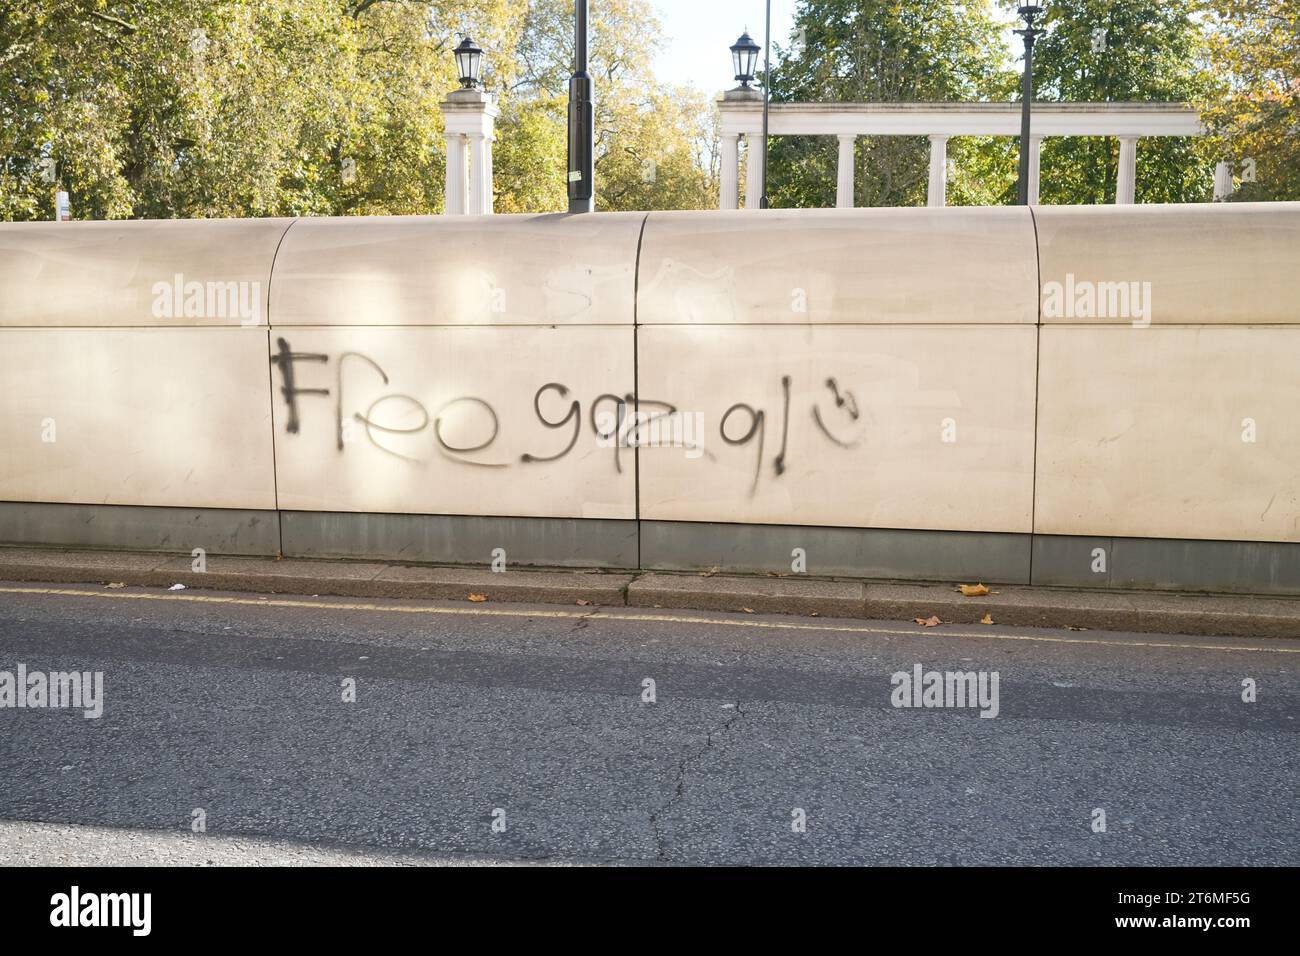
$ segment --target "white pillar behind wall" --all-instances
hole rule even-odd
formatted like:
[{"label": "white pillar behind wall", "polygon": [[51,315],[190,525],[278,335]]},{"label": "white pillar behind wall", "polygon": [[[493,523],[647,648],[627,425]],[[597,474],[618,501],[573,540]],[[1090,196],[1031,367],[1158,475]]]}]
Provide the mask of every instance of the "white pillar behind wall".
[{"label": "white pillar behind wall", "polygon": [[[494,136],[494,121],[498,112],[490,95],[479,89],[460,89],[450,93],[441,105],[444,119],[447,148],[447,164],[445,194],[445,213],[451,215],[466,214],[481,215],[490,214],[493,208],[492,175],[492,143]],[[468,145],[468,177],[466,170],[467,141]]]},{"label": "white pillar behind wall", "polygon": [[463,215],[466,211],[466,158],[464,138],[460,133],[446,135],[445,215]]},{"label": "white pillar behind wall", "polygon": [[496,137],[490,133],[485,136],[484,147],[484,176],[486,203],[485,214],[492,214],[494,210],[493,161],[493,144]]},{"label": "white pillar behind wall", "polygon": [[484,215],[490,211],[490,195],[487,191],[486,137],[479,133],[472,133],[468,135],[469,145],[469,194],[468,213],[472,215]]},{"label": "white pillar behind wall", "polygon": [[1135,200],[1136,160],[1137,137],[1120,137],[1120,145],[1119,164],[1117,181],[1116,204],[1133,204]]},{"label": "white pillar behind wall", "polygon": [[1040,192],[1040,150],[1043,137],[1031,135],[1029,139],[1029,177],[1028,200],[1029,204],[1034,205],[1039,204]]},{"label": "white pillar behind wall", "polygon": [[724,134],[721,139],[720,168],[720,195],[719,208],[723,210],[734,210],[738,208],[739,152],[738,148],[739,134]]},{"label": "white pillar behind wall", "polygon": [[931,149],[927,203],[931,207],[941,207],[946,205],[947,153],[947,144],[949,137],[944,135],[930,135],[930,141]]},{"label": "white pillar behind wall", "polygon": [[1234,192],[1232,164],[1227,161],[1221,161],[1216,164],[1213,198],[1215,202],[1226,201]]},{"label": "white pillar behind wall", "polygon": [[840,135],[837,171],[837,200],[836,204],[838,208],[853,208],[854,204],[855,170],[855,149],[856,135]]}]

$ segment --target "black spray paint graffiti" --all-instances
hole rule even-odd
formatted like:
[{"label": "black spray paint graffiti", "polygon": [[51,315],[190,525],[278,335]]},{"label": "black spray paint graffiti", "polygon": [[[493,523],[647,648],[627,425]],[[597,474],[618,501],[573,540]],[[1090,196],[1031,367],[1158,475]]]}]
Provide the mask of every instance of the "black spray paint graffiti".
[{"label": "black spray paint graffiti", "polygon": [[[721,438],[730,446],[744,446],[756,438],[758,442],[754,478],[751,488],[751,494],[756,490],[761,476],[766,428],[766,413],[744,403],[735,403],[723,415],[720,425]],[[788,374],[781,378],[782,402],[781,450],[773,460],[774,474],[779,477],[785,473],[787,465],[792,379]],[[851,391],[845,391],[842,396],[835,378],[828,378],[825,384],[832,394],[836,407],[845,410],[851,421],[856,422],[860,416],[856,399]],[[817,404],[812,405],[812,419],[824,436],[837,446],[844,449],[856,448],[859,442],[842,440],[832,433],[826,425]],[[748,416],[749,425],[747,431],[736,437],[728,433],[728,420],[738,411]]]},{"label": "black spray paint graffiti", "polygon": [[[487,451],[500,434],[500,419],[494,406],[476,395],[452,398],[433,416],[418,399],[403,393],[386,394],[374,400],[366,409],[347,418],[344,409],[344,371],[350,359],[363,363],[387,387],[390,377],[376,361],[360,352],[343,352],[338,359],[333,390],[336,445],[340,453],[345,449],[347,427],[352,421],[360,425],[372,447],[406,462],[419,462],[381,442],[381,435],[414,435],[431,426],[438,452],[450,460],[475,467],[506,468],[511,462],[470,460],[467,456]],[[613,449],[615,470],[622,474],[621,449],[641,447],[656,432],[657,424],[677,414],[678,408],[669,402],[605,393],[597,396],[588,407],[588,423],[599,445]],[[518,460],[521,465],[557,462],[570,454],[578,443],[583,425],[581,402],[574,397],[562,418],[547,417],[542,408],[542,397],[551,392],[561,400],[570,398],[570,389],[560,382],[548,382],[535,391],[532,408],[539,423],[549,430],[573,429],[564,447],[551,454],[523,453]],[[719,433],[726,445],[743,447],[757,439],[754,479],[749,493],[755,493],[762,473],[768,416],[765,411],[739,401],[728,408],[720,420]],[[282,336],[271,361],[281,372],[281,393],[288,410],[286,430],[290,435],[300,432],[299,396],[330,397],[331,389],[298,387],[293,367],[296,362],[329,363],[328,354],[294,352]],[[443,433],[443,423],[450,410],[461,406],[479,410],[491,427],[485,439],[469,445],[452,445]],[[782,376],[781,448],[771,464],[778,479],[787,471],[792,385],[791,375]],[[824,381],[836,407],[853,423],[860,420],[859,404],[851,391],[842,390],[834,377]],[[376,409],[392,404],[418,413],[418,424],[397,427],[376,421]],[[819,405],[814,403],[810,411],[814,424],[828,440],[841,449],[855,449],[860,442],[841,438],[828,428]],[[747,427],[741,435],[729,423],[736,414],[747,418]]]}]

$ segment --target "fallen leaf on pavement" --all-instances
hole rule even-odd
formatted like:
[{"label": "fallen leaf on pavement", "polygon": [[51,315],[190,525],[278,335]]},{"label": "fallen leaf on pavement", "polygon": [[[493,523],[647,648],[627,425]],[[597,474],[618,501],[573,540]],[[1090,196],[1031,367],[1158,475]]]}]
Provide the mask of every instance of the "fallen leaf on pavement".
[{"label": "fallen leaf on pavement", "polygon": [[488,597],[482,594],[470,593],[467,599],[471,602],[479,603],[488,601]]},{"label": "fallen leaf on pavement", "polygon": [[932,627],[937,626],[943,623],[938,616],[932,616],[928,618],[915,618],[915,623],[928,627]]},{"label": "fallen leaf on pavement", "polygon": [[989,589],[982,584],[970,585],[963,584],[959,586],[958,590],[966,597],[972,597],[985,596],[990,593]]},{"label": "fallen leaf on pavement", "polygon": [[984,625],[993,625],[995,622],[990,614],[986,613],[981,620],[980,623]]}]

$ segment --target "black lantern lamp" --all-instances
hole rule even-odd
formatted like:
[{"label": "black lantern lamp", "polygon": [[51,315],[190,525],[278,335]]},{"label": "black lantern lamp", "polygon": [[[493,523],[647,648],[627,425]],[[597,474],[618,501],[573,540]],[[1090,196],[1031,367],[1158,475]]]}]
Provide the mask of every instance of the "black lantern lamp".
[{"label": "black lantern lamp", "polygon": [[746,31],[738,39],[735,44],[730,47],[735,73],[735,79],[740,82],[742,89],[750,89],[750,83],[755,79],[757,58],[760,49]]},{"label": "black lantern lamp", "polygon": [[482,61],[483,51],[475,45],[471,39],[466,37],[454,51],[454,54],[459,72],[460,81],[463,89],[476,89],[481,86],[482,72]]}]

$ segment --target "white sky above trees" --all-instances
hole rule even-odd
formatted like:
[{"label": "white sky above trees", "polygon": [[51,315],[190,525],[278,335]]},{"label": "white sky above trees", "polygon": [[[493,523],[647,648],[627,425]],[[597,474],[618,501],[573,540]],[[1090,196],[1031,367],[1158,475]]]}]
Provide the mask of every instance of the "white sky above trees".
[{"label": "white sky above trees", "polygon": [[[764,43],[765,0],[651,0],[662,22],[664,31],[664,48],[656,59],[656,73],[661,81],[677,84],[690,84],[710,95],[735,86],[729,48],[746,28],[761,49]],[[772,33],[774,43],[789,46],[797,0],[772,0]]]}]

